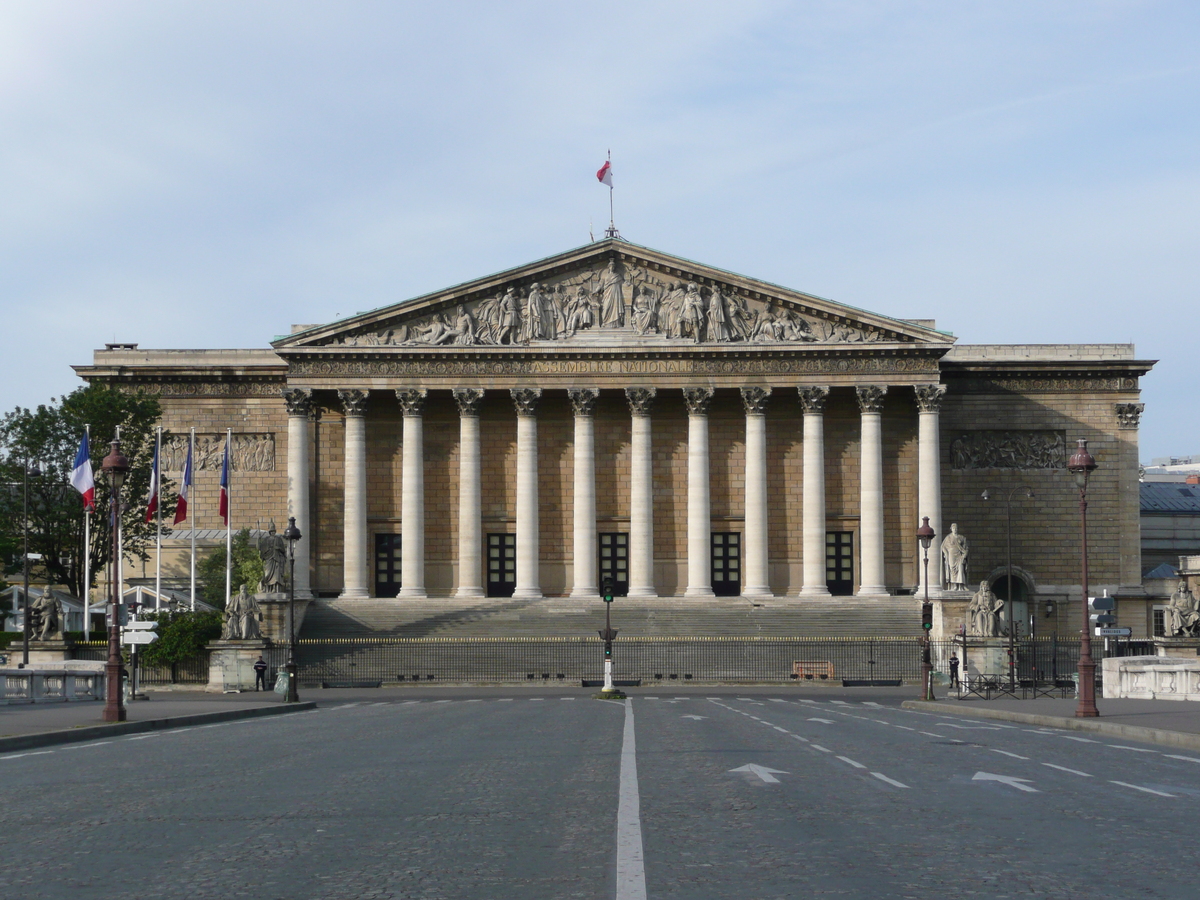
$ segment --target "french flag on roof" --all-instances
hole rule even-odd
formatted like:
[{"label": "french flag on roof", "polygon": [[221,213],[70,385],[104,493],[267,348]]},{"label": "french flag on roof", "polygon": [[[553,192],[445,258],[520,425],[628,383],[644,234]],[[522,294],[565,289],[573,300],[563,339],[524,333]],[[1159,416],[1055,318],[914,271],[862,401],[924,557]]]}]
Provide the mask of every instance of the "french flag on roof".
[{"label": "french flag on roof", "polygon": [[81,494],[85,510],[95,510],[95,496],[94,477],[90,459],[90,452],[88,434],[85,430],[73,467],[70,477],[70,484]]}]

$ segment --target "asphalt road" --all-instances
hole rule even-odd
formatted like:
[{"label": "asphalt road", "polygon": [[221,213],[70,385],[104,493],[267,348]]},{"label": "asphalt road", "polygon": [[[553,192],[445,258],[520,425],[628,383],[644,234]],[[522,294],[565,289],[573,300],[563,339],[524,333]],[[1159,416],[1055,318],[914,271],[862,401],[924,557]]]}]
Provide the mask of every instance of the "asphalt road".
[{"label": "asphalt road", "polygon": [[0,757],[0,896],[28,898],[438,898],[619,898],[869,898],[1022,897],[1195,898],[1200,755],[1077,733],[947,717],[899,709],[896,694],[708,690],[635,696],[628,704],[593,701],[580,691],[377,692],[326,700],[318,711],[63,746]]}]

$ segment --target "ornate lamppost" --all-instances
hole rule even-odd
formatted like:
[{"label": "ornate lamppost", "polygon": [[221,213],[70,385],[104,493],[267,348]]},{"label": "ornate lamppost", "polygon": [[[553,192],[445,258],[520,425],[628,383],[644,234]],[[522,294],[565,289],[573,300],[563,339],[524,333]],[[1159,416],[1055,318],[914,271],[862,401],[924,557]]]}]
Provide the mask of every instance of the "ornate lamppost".
[{"label": "ornate lamppost", "polygon": [[26,456],[24,468],[23,499],[23,656],[20,668],[26,668],[29,663],[29,647],[31,632],[29,609],[29,594],[30,562],[28,541],[29,535],[29,481],[30,477],[38,478],[42,474],[37,462],[30,463]]},{"label": "ornate lamppost", "polygon": [[120,552],[120,492],[130,468],[129,460],[120,452],[120,440],[113,440],[109,454],[102,462],[102,472],[108,477],[111,487],[112,519],[112,594],[109,606],[108,658],[106,666],[106,702],[102,720],[112,722],[126,721],[127,715],[124,705],[121,679],[122,665],[121,660],[119,610],[121,598],[121,586],[118,579]]},{"label": "ornate lamppost", "polygon": [[923,550],[924,578],[925,592],[922,607],[922,626],[924,630],[922,656],[923,700],[934,700],[932,685],[932,668],[930,640],[932,627],[932,607],[929,596],[928,566],[929,562],[928,552],[936,534],[929,522],[929,517],[923,517],[922,525],[917,529],[917,537]]},{"label": "ornate lamppost", "polygon": [[[1016,630],[1015,611],[1012,584],[1012,562],[1011,541],[1012,529],[1011,508],[1012,500],[1018,491],[1024,491],[1024,495],[1028,500],[1034,497],[1032,489],[1027,485],[1021,484],[1009,491],[1006,498],[1006,563],[1007,605],[1009,640],[1009,674],[1010,690],[1015,691],[1016,673],[1016,657],[1015,636]],[[990,489],[985,489],[980,498],[986,501],[990,499]],[[1036,683],[1036,645],[1033,649],[1035,677]]]},{"label": "ornate lamppost", "polygon": [[287,677],[287,693],[284,701],[290,703],[299,702],[297,678],[297,664],[295,652],[296,645],[294,604],[295,596],[295,546],[302,536],[296,525],[295,517],[289,517],[288,524],[282,536],[287,541],[289,568],[289,591],[287,625],[289,641],[286,667]]},{"label": "ornate lamppost", "polygon": [[1099,466],[1087,449],[1087,439],[1077,439],[1078,447],[1068,462],[1068,469],[1074,477],[1079,491],[1079,499],[1081,534],[1081,620],[1082,624],[1080,650],[1078,666],[1079,690],[1079,702],[1075,713],[1076,717],[1098,717],[1099,713],[1095,699],[1095,663],[1091,654],[1088,590],[1087,499],[1087,487],[1091,473]]}]

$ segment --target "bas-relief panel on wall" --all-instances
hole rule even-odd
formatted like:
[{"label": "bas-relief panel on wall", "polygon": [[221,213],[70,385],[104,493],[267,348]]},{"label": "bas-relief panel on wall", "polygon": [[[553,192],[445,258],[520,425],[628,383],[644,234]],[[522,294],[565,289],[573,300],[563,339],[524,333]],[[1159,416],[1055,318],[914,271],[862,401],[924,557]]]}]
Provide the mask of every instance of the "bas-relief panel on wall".
[{"label": "bas-relief panel on wall", "polygon": [[751,294],[717,281],[676,277],[639,265],[611,260],[605,265],[526,284],[510,284],[491,296],[466,300],[442,311],[406,316],[402,314],[385,324],[330,338],[316,345],[371,346],[512,346],[611,337],[674,343],[867,343],[912,340],[906,336],[869,326],[805,314],[784,301]]},{"label": "bas-relief panel on wall", "polygon": [[[275,442],[273,433],[233,433],[230,462],[233,471],[257,472],[275,470]],[[195,434],[194,470],[221,470],[226,435],[222,433]],[[183,434],[164,436],[162,447],[162,469],[167,472],[182,471],[187,456],[189,435]]]},{"label": "bas-relief panel on wall", "polygon": [[1061,431],[1044,430],[1040,431],[979,431],[963,432],[954,437],[950,445],[950,463],[952,469],[1056,469],[1066,467],[1065,433]]}]

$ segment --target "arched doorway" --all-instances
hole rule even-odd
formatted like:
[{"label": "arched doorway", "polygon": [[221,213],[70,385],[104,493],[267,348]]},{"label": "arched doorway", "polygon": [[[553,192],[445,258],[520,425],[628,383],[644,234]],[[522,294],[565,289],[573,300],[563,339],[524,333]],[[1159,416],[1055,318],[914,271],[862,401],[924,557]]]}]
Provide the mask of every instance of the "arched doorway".
[{"label": "arched doorway", "polygon": [[[1032,579],[1023,571],[1013,565],[1011,582],[1012,586],[1012,614],[1017,624],[1016,637],[1028,637],[1031,633],[1031,613],[1037,608],[1032,601],[1033,595]],[[1006,602],[1000,616],[1002,623],[1007,632],[1009,612],[1008,580],[1006,566],[992,572],[989,578],[989,582],[992,592],[999,598]]]}]

